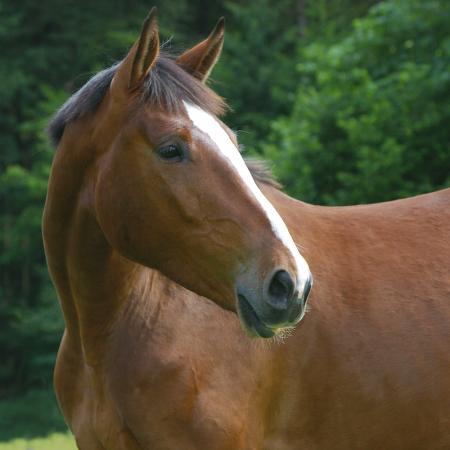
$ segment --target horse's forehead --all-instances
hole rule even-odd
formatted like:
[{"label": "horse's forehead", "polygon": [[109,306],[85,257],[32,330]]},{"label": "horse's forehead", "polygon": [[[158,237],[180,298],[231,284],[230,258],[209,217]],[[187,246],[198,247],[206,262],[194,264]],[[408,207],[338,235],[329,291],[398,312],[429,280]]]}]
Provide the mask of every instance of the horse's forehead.
[{"label": "horse's forehead", "polygon": [[162,110],[153,109],[143,109],[132,115],[124,127],[126,134],[136,134],[144,136],[149,139],[152,143],[156,144],[165,137],[178,136],[190,142],[191,134],[189,131],[189,121],[183,115],[166,112]]},{"label": "horse's forehead", "polygon": [[[142,109],[129,124],[132,129],[137,129],[139,133],[147,135],[152,141],[161,139],[167,136],[175,136],[179,137],[191,144],[197,137],[197,130],[204,132],[208,125],[200,127],[198,123],[194,123],[186,107],[182,106],[177,111],[168,111],[164,109],[146,108]],[[231,141],[236,148],[238,144],[236,136],[230,128],[216,116],[208,113],[207,115],[210,121],[209,125],[215,127],[216,132],[212,140],[214,144],[217,144],[217,134],[225,134]],[[203,145],[209,143],[202,138]]]},{"label": "horse's forehead", "polygon": [[215,116],[203,110],[197,106],[183,101],[185,107],[186,113],[193,128],[200,130],[203,134],[208,136],[209,138],[220,150],[227,149],[233,152],[235,151],[239,154],[237,147],[237,141],[233,132],[221,121]]}]

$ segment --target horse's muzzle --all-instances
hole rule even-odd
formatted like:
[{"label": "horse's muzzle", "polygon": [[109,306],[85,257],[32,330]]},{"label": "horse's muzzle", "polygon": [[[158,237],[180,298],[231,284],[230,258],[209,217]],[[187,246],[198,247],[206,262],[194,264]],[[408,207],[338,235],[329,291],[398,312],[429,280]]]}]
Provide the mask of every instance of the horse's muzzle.
[{"label": "horse's muzzle", "polygon": [[295,283],[289,273],[283,270],[279,270],[273,275],[259,299],[252,295],[253,290],[238,290],[238,313],[244,328],[249,335],[258,337],[269,338],[277,334],[279,330],[293,327],[303,318],[306,308],[307,301],[312,285],[312,276],[309,276],[304,284],[302,292],[300,296],[295,287]]}]

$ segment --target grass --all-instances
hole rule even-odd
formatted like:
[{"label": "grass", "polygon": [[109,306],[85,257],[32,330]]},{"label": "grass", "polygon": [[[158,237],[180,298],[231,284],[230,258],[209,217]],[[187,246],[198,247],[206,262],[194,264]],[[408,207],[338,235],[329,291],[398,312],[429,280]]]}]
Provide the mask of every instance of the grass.
[{"label": "grass", "polygon": [[53,433],[43,438],[25,439],[20,438],[5,442],[0,442],[0,450],[77,450],[73,437],[68,433]]},{"label": "grass", "polygon": [[17,396],[0,399],[0,450],[75,450],[76,446],[73,438],[68,431],[57,405],[53,390],[49,388],[27,392]]}]

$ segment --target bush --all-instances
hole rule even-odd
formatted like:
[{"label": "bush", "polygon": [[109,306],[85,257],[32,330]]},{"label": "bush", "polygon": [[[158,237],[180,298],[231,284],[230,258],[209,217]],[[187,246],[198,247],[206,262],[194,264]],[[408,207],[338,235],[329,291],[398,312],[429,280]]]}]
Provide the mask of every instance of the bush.
[{"label": "bush", "polygon": [[450,181],[450,130],[448,126],[450,119],[450,4],[444,0],[421,1],[417,0],[390,0],[374,6],[365,18],[355,20],[349,34],[331,46],[320,43],[311,43],[301,51],[298,67],[300,85],[292,114],[275,122],[270,143],[266,148],[266,154],[277,162],[277,171],[282,181],[291,193],[309,201],[333,204],[374,202],[406,196],[447,186]]}]

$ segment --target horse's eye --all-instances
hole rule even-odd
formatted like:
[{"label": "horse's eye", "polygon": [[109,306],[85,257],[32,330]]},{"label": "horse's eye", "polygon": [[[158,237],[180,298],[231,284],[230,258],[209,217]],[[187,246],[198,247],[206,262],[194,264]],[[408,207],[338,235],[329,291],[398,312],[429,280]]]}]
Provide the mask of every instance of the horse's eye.
[{"label": "horse's eye", "polygon": [[169,144],[167,145],[162,146],[158,149],[158,153],[161,158],[168,161],[177,162],[182,161],[184,157],[184,153],[182,148],[179,145],[175,144]]}]

